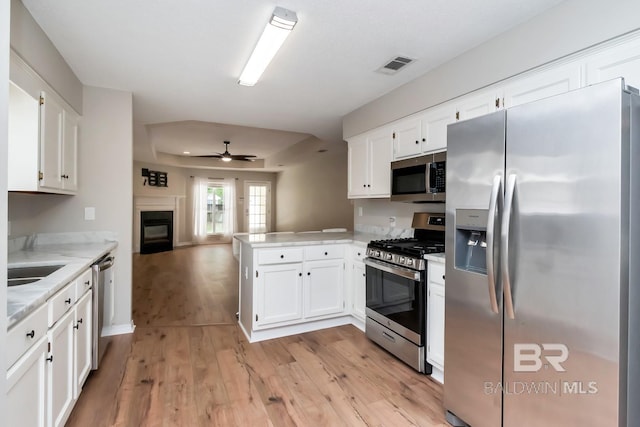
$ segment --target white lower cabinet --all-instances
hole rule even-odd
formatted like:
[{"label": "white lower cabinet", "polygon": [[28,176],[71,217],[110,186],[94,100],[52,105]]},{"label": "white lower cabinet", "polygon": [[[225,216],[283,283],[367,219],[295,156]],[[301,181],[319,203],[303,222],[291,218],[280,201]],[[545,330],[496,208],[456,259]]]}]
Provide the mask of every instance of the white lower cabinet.
[{"label": "white lower cabinet", "polygon": [[36,343],[7,371],[7,413],[2,417],[7,426],[32,426],[42,427],[46,426],[46,363],[48,341],[45,335]]},{"label": "white lower cabinet", "polygon": [[39,308],[8,330],[8,351],[10,367],[7,371],[8,390],[7,395],[9,404],[6,416],[0,424],[11,426],[30,427],[34,426],[43,427],[64,426],[82,389],[84,383],[91,369],[92,353],[92,307],[91,270],[89,269],[77,279],[66,285]]},{"label": "white lower cabinet", "polygon": [[365,308],[366,302],[366,269],[364,263],[356,261],[353,263],[352,276],[353,295],[352,310],[352,314],[363,322],[366,320]]},{"label": "white lower cabinet", "polygon": [[444,359],[445,305],[445,294],[444,275],[445,271],[444,264],[428,261],[428,290],[427,323],[428,328],[427,339],[427,361],[435,368],[442,372],[444,371]]},{"label": "white lower cabinet", "polygon": [[256,271],[257,275],[256,286],[255,329],[275,324],[300,320],[302,316],[302,262],[292,264],[283,264],[260,266]]},{"label": "white lower cabinet", "polygon": [[84,383],[90,373],[92,362],[92,292],[88,291],[80,298],[75,307],[74,315],[74,372],[73,376],[74,382],[74,399],[78,399]]},{"label": "white lower cabinet", "polygon": [[47,332],[50,345],[50,350],[48,354],[47,380],[48,426],[64,426],[73,406],[74,400],[74,380],[73,376],[74,360],[74,311],[69,311]]},{"label": "white lower cabinet", "polygon": [[341,260],[324,260],[320,261],[310,261],[305,264],[304,285],[304,308],[303,313],[305,318],[309,318],[343,313],[345,309],[344,297],[343,278],[344,262]]}]

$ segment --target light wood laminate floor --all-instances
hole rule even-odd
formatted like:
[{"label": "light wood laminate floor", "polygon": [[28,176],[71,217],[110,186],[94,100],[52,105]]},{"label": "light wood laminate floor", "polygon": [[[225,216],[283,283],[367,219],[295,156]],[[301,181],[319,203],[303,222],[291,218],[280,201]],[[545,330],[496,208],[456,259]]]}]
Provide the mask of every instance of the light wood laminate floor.
[{"label": "light wood laminate floor", "polygon": [[91,374],[68,422],[68,426],[344,426],[443,426],[442,387],[428,377],[414,371],[368,340],[362,332],[353,326],[346,326],[252,344],[248,343],[236,323],[237,299],[237,264],[232,256],[230,245],[207,245],[148,255],[133,255],[133,316],[136,327],[135,334],[114,337],[99,370]]}]

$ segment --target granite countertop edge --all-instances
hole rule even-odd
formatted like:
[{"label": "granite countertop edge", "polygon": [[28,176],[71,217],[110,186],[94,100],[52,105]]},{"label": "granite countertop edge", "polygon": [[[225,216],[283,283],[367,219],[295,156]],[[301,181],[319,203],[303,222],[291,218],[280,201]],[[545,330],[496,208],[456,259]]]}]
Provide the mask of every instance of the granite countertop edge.
[{"label": "granite countertop edge", "polygon": [[296,246],[323,245],[324,244],[354,244],[364,247],[372,240],[382,239],[384,236],[366,233],[354,232],[318,232],[316,233],[293,233],[271,234],[245,234],[233,236],[239,241],[248,245],[253,248],[272,248]]},{"label": "granite countertop edge", "polygon": [[67,284],[78,277],[100,258],[115,249],[118,245],[117,241],[101,241],[99,242],[64,243],[57,244],[53,243],[32,246],[22,250],[13,251],[8,254],[7,268],[65,264],[63,267],[46,277],[36,282],[27,285],[7,287],[7,326],[9,330],[43,304]]}]

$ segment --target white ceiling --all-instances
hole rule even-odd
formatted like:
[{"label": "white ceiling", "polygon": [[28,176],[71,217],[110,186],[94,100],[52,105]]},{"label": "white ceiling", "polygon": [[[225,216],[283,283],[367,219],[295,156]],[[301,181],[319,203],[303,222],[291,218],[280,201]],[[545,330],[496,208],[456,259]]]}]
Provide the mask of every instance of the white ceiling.
[{"label": "white ceiling", "polygon": [[[135,138],[134,145],[149,144],[149,151],[138,146],[134,153],[157,152],[179,154],[186,150],[196,153],[224,151],[223,140],[231,140],[230,153],[254,154],[264,158],[306,139],[310,135],[329,142],[342,141],[342,116],[460,54],[558,4],[562,0],[361,0],[284,0],[277,2],[262,0],[55,0],[21,0],[49,37],[83,84],[133,92],[134,120],[138,126],[146,125],[146,138]],[[237,85],[237,78],[276,5],[297,12],[298,24],[255,87]],[[393,76],[376,73],[376,69],[397,55],[408,56],[417,60]]]}]

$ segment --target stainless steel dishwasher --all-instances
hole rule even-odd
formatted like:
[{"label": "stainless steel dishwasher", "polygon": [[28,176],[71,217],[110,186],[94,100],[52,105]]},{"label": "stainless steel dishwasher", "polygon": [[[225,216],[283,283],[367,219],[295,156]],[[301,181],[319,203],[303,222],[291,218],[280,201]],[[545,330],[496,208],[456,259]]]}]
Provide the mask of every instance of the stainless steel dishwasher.
[{"label": "stainless steel dishwasher", "polygon": [[[93,333],[92,370],[97,370],[110,340],[110,336],[103,336],[103,328],[105,321],[105,304],[112,304],[111,297],[113,294],[113,267],[115,258],[113,254],[109,253],[98,260],[92,267],[93,289]],[[109,305],[109,312],[114,308]]]}]

